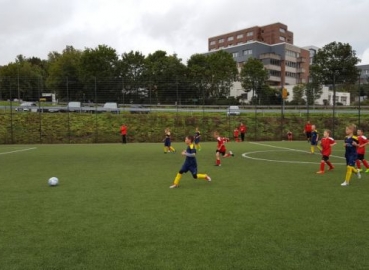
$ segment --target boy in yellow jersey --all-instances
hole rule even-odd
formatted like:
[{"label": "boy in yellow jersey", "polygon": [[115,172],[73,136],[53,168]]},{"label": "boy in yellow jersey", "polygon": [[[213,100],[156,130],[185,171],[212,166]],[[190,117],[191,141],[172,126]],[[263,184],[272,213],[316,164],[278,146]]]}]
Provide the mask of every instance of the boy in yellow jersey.
[{"label": "boy in yellow jersey", "polygon": [[310,140],[311,146],[310,148],[311,154],[314,154],[315,150],[315,147],[317,147],[319,151],[320,150],[322,149],[318,146],[319,139],[319,135],[315,125],[312,125],[311,127],[312,129],[311,134],[311,138]]},{"label": "boy in yellow jersey", "polygon": [[356,129],[356,127],[354,124],[350,124],[350,125],[346,127],[346,136],[344,141],[345,153],[346,162],[347,166],[345,180],[341,185],[342,186],[348,186],[351,178],[352,172],[354,172],[360,180],[361,176],[360,171],[355,168],[355,163],[357,159],[357,147],[359,144],[359,142],[357,137],[353,135]]},{"label": "boy in yellow jersey", "polygon": [[176,151],[171,145],[171,135],[170,130],[171,129],[167,128],[165,130],[165,137],[163,141],[164,143],[164,153],[166,154],[168,152],[176,152]]},{"label": "boy in yellow jersey", "polygon": [[210,176],[206,174],[199,174],[198,175],[197,170],[196,151],[196,149],[193,143],[194,141],[194,137],[192,136],[188,136],[185,138],[185,142],[187,146],[187,149],[182,151],[182,155],[186,157],[185,161],[175,178],[173,185],[170,186],[170,188],[175,188],[179,187],[179,183],[181,179],[183,173],[190,171],[194,179],[203,179],[210,182],[211,180]]}]

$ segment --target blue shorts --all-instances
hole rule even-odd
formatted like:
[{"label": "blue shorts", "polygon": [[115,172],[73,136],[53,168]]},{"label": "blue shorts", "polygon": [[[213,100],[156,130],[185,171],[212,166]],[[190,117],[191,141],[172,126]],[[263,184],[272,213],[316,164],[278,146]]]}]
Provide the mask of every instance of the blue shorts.
[{"label": "blue shorts", "polygon": [[182,173],[187,173],[189,170],[193,176],[197,175],[197,166],[192,165],[188,164],[184,163],[186,164],[183,164],[183,165],[179,172]]},{"label": "blue shorts", "polygon": [[346,164],[349,166],[355,166],[357,158],[357,153],[356,155],[352,155],[346,156]]},{"label": "blue shorts", "polygon": [[171,146],[171,142],[170,139],[165,139],[164,144],[164,146],[169,147]]},{"label": "blue shorts", "polygon": [[317,146],[318,145],[318,141],[315,141],[311,140],[311,145],[313,146]]}]

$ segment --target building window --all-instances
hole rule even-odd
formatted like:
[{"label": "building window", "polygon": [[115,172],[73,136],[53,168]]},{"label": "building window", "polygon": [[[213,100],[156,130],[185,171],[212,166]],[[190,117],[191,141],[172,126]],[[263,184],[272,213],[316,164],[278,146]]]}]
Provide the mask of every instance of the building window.
[{"label": "building window", "polygon": [[346,104],[347,104],[347,97],[341,97],[341,103]]},{"label": "building window", "polygon": [[270,63],[271,65],[280,66],[280,60],[272,59],[270,59]]},{"label": "building window", "polygon": [[243,34],[239,34],[238,36],[237,34],[237,39],[242,39],[243,38]]},{"label": "building window", "polygon": [[228,40],[229,41],[233,41],[234,39],[233,35],[232,37],[228,37],[227,41]]},{"label": "building window", "polygon": [[216,43],[216,41],[210,41],[210,45],[215,45]]},{"label": "building window", "polygon": [[243,55],[252,55],[252,50],[250,49],[248,50],[243,50]]},{"label": "building window", "polygon": [[269,71],[271,76],[281,77],[281,72],[280,71],[270,70]]},{"label": "building window", "polygon": [[223,43],[224,42],[224,38],[220,39],[219,38],[218,43]]},{"label": "building window", "polygon": [[232,52],[232,56],[235,58],[239,56],[239,53],[238,52],[234,52],[233,54]]},{"label": "building window", "polygon": [[285,33],[287,31],[283,28],[281,28],[279,29],[281,33]]},{"label": "building window", "polygon": [[253,32],[247,32],[247,37],[253,36]]},{"label": "building window", "polygon": [[286,38],[281,36],[279,38],[280,40],[285,42],[286,40]]}]

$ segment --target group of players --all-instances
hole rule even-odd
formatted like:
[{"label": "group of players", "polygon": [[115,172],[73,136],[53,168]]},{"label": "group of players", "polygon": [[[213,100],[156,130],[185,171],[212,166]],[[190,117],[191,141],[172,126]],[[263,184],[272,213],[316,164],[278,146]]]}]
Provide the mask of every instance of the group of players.
[{"label": "group of players", "polygon": [[[363,133],[363,129],[357,129],[355,124],[349,124],[345,130],[346,136],[344,141],[346,164],[347,165],[346,170],[345,180],[340,186],[348,186],[351,179],[352,173],[355,173],[360,180],[361,177],[361,163],[366,167],[365,173],[369,173],[369,165],[365,158],[365,148],[369,141]],[[329,160],[332,150],[332,146],[336,145],[335,140],[331,136],[331,131],[326,129],[323,133],[323,137],[319,142],[319,135],[314,124],[313,126],[309,121],[305,124],[304,132],[310,145],[310,153],[314,154],[316,147],[321,152],[322,158],[319,171],[316,172],[319,174],[324,174],[325,170],[325,163],[328,167],[328,171],[332,170],[335,168]]]},{"label": "group of players", "polygon": [[[181,152],[182,156],[185,156],[185,161],[175,178],[173,183],[169,188],[178,188],[180,181],[182,177],[183,173],[190,171],[194,179],[201,179],[211,182],[211,177],[207,174],[198,174],[197,169],[196,152],[201,150],[200,139],[201,141],[201,134],[198,128],[196,128],[194,136],[190,135],[185,137],[185,143],[187,146],[187,148]],[[221,166],[221,156],[224,158],[233,157],[234,155],[232,151],[227,152],[226,145],[230,138],[223,137],[216,131],[212,134],[217,141],[216,160],[215,166]],[[165,128],[165,138],[163,139],[164,145],[164,153],[175,152],[175,149],[171,145],[171,134],[169,128]]]}]

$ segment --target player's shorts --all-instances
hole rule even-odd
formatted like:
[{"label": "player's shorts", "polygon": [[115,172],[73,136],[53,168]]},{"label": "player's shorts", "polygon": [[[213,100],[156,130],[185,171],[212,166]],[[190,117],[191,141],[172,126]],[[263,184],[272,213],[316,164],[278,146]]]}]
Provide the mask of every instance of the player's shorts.
[{"label": "player's shorts", "polygon": [[360,160],[364,160],[365,158],[364,154],[357,154],[357,159]]},{"label": "player's shorts", "polygon": [[194,143],[195,141],[195,144],[199,144],[200,143],[200,139],[195,139]]},{"label": "player's shorts", "polygon": [[346,164],[350,166],[355,166],[358,155],[349,155],[351,156],[346,156]]},{"label": "player's shorts", "polygon": [[218,150],[217,148],[216,153],[220,152],[219,153],[223,156],[226,154],[226,150],[225,149],[223,150]]},{"label": "player's shorts", "polygon": [[307,138],[311,138],[311,132],[305,132]]},{"label": "player's shorts", "polygon": [[322,160],[327,161],[329,160],[329,156],[323,155],[322,158]]},{"label": "player's shorts", "polygon": [[169,147],[171,146],[171,142],[170,139],[165,139],[164,144],[164,146]]},{"label": "player's shorts", "polygon": [[318,141],[315,141],[311,140],[311,145],[313,146],[317,146],[318,145]]},{"label": "player's shorts", "polygon": [[194,178],[197,178],[197,166],[189,164],[186,164],[185,162],[179,172],[180,173],[188,173],[186,172],[190,171]]}]

